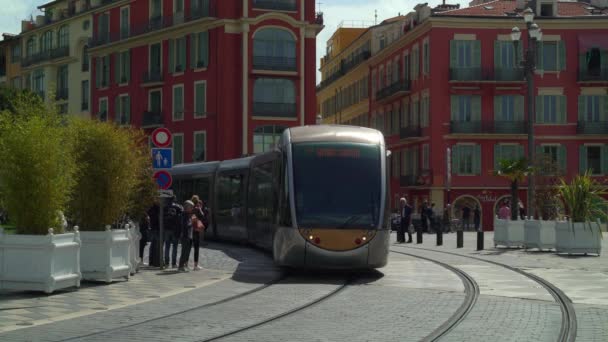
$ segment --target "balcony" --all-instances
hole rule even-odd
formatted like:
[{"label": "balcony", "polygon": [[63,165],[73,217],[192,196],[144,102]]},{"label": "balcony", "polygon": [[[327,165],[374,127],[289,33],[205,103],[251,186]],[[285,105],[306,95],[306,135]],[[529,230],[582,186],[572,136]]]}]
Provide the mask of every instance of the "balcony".
[{"label": "balcony", "polygon": [[358,54],[354,56],[352,60],[349,60],[343,63],[342,67],[343,71],[345,74],[371,57],[371,52],[369,51],[363,51]]},{"label": "balcony", "polygon": [[414,138],[423,136],[422,135],[421,128],[420,126],[407,126],[409,127],[404,127],[400,128],[400,139]]},{"label": "balcony", "polygon": [[32,65],[37,64],[48,61],[69,56],[69,46],[63,46],[65,47],[60,47],[29,56],[25,57],[21,60],[21,67],[28,67]]},{"label": "balcony", "polygon": [[143,114],[142,123],[141,127],[144,128],[156,127],[164,125],[163,124],[163,116],[161,112],[159,111],[145,111]]},{"label": "balcony", "polygon": [[344,73],[342,69],[339,69],[339,70],[324,80],[318,85],[317,90],[318,91],[322,90],[330,84],[334,82],[338,79],[344,75]]},{"label": "balcony", "polygon": [[144,72],[142,78],[142,84],[154,84],[163,83],[163,76],[161,71],[157,70],[153,70],[153,71]]},{"label": "balcony", "polygon": [[450,68],[450,81],[469,82],[521,82],[525,80],[524,70],[521,68],[482,68],[478,67],[472,68],[466,68]]},{"label": "balcony", "polygon": [[455,121],[451,121],[450,129],[450,133],[455,134],[527,134],[527,121]]},{"label": "balcony", "polygon": [[419,186],[432,185],[432,170],[426,169],[420,169],[417,174],[405,175],[400,176],[400,186],[403,187]]},{"label": "balcony", "polygon": [[291,118],[296,117],[296,103],[278,103],[256,102],[254,100],[253,107],[253,115],[256,116],[282,117],[287,118]]},{"label": "balcony", "polygon": [[285,57],[263,56],[253,56],[253,69],[259,70],[282,71],[296,71],[296,57]]},{"label": "balcony", "polygon": [[579,82],[608,82],[608,69],[595,69],[591,70],[581,70],[579,73]]},{"label": "balcony", "polygon": [[383,100],[398,94],[403,94],[411,90],[411,84],[410,80],[402,80],[404,81],[399,81],[392,84],[376,92],[376,100],[379,101]]},{"label": "balcony", "polygon": [[294,0],[289,1],[283,0],[254,0],[253,4],[253,8],[258,9],[270,10],[287,11],[297,11],[296,5],[296,1]]},{"label": "balcony", "polygon": [[585,121],[578,121],[577,130],[577,134],[608,134],[608,121],[597,121],[593,122]]},{"label": "balcony", "polygon": [[58,101],[63,100],[67,100],[68,98],[68,88],[58,88],[56,92],[56,94],[55,99]]}]

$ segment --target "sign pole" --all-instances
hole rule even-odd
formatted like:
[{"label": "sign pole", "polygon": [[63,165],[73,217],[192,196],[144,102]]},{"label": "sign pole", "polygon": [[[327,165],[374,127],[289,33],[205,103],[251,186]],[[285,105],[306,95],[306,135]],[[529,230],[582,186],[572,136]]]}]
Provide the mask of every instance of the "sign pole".
[{"label": "sign pole", "polygon": [[164,256],[163,249],[164,245],[163,241],[164,225],[163,220],[164,222],[164,198],[160,197],[160,201],[159,226],[159,266],[162,271],[165,268],[164,263]]}]

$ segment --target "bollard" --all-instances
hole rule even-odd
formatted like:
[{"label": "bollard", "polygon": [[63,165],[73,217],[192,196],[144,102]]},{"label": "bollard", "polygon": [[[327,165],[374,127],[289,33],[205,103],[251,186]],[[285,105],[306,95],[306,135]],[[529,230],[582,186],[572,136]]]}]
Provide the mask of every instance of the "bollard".
[{"label": "bollard", "polygon": [[423,243],[423,239],[422,230],[421,228],[418,228],[416,234],[416,236],[417,244],[421,244]]},{"label": "bollard", "polygon": [[457,233],[457,248],[463,248],[463,232],[462,230],[458,230]]},{"label": "bollard", "polygon": [[443,242],[443,234],[441,230],[438,230],[436,233],[436,245],[438,246],[442,246]]},{"label": "bollard", "polygon": [[482,231],[478,231],[477,234],[477,250],[480,251],[484,249],[484,232]]}]

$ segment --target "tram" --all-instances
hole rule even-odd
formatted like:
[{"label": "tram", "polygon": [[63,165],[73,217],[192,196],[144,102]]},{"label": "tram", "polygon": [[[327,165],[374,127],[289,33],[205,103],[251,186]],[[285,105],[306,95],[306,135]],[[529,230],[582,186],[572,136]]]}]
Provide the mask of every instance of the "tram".
[{"label": "tram", "polygon": [[244,242],[272,252],[276,265],[297,268],[335,269],[370,269],[382,267],[387,263],[390,228],[388,197],[387,152],[383,136],[379,131],[363,127],[328,125],[317,125],[285,129],[274,151],[233,160],[176,165],[172,170],[174,192],[181,202],[196,193],[208,201],[212,223],[205,233],[206,238],[225,241]]}]

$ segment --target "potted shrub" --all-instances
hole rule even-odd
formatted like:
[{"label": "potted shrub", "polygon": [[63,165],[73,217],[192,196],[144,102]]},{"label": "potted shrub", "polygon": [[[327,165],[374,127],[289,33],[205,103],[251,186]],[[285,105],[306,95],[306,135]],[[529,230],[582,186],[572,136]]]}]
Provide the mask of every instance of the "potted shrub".
[{"label": "potted shrub", "polygon": [[78,231],[66,233],[60,219],[74,186],[75,165],[65,132],[58,117],[54,114],[18,116],[6,109],[0,116],[0,161],[0,183],[2,203],[16,229],[14,234],[6,234],[0,227],[0,288],[4,289],[52,292],[58,289],[80,286],[81,277],[79,263],[80,240]]},{"label": "potted shrub", "polygon": [[510,220],[505,220],[496,218],[494,224],[495,233],[494,236],[494,242],[495,246],[502,245],[509,247],[519,247],[524,245],[524,222],[518,219],[518,205],[519,201],[518,197],[519,183],[524,180],[527,175],[533,171],[524,157],[520,159],[510,159],[500,160],[497,168],[494,172],[495,175],[503,177],[510,181],[511,195],[511,216]]},{"label": "potted shrub", "polygon": [[81,254],[81,270],[83,279],[111,282],[113,279],[122,277],[129,278],[131,271],[131,241],[128,229],[111,229],[111,225],[119,220],[129,207],[129,196],[137,184],[137,177],[140,165],[135,152],[140,148],[133,139],[134,134],[128,129],[120,128],[115,124],[84,119],[73,119],[70,123],[70,131],[75,149],[75,157],[80,170],[76,175],[75,190],[69,205],[70,216],[80,228],[82,245]]},{"label": "potted shrub", "polygon": [[576,175],[569,184],[563,179],[561,179],[559,190],[564,206],[566,213],[570,219],[566,222],[557,222],[556,227],[556,250],[559,253],[578,254],[584,254],[593,253],[599,255],[601,252],[601,242],[602,234],[599,223],[599,219],[606,219],[606,200],[602,197],[607,194],[606,187],[601,185],[591,177],[588,171],[583,175]]}]

